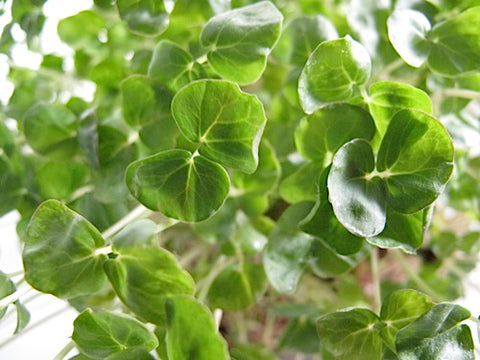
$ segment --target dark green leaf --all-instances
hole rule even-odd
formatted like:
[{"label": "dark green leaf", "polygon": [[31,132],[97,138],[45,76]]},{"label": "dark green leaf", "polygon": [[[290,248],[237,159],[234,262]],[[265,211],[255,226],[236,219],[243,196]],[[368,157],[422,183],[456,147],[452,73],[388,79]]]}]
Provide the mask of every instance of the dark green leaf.
[{"label": "dark green leaf", "polygon": [[199,80],[184,87],[174,97],[172,105],[172,112],[176,122],[182,133],[190,142],[198,144],[198,152],[202,155],[227,167],[250,173],[254,172],[258,164],[258,148],[266,121],[263,106],[256,96],[242,92],[237,84],[228,81],[212,80]]},{"label": "dark green leaf", "polygon": [[354,309],[334,312],[321,317],[317,323],[321,344],[338,359],[345,359],[367,360],[382,359],[382,341],[377,328],[380,324],[380,320],[372,311],[365,309],[358,308]]},{"label": "dark green leaf", "polygon": [[319,337],[317,333],[316,323],[314,319],[305,317],[300,317],[302,318],[290,320],[283,332],[280,342],[280,347],[283,348],[292,349],[304,353],[314,354],[319,352],[320,346]]},{"label": "dark green leaf", "polygon": [[168,360],[229,360],[227,345],[225,341],[218,332],[212,316],[208,309],[191,297],[183,296],[175,296],[167,300],[166,306],[167,320],[167,332],[166,337]]},{"label": "dark green leaf", "polygon": [[384,229],[386,218],[386,203],[384,185],[378,178],[369,178],[368,174],[374,171],[375,161],[371,147],[365,140],[355,139],[344,145],[335,155],[328,179],[329,200],[332,205],[335,215],[345,228],[353,234],[362,237],[371,237],[379,234]]},{"label": "dark green leaf", "polygon": [[162,0],[151,1],[147,0],[117,0],[116,3],[120,16],[126,23],[128,27],[131,31],[142,35],[153,36],[158,35],[166,29],[169,23],[169,12],[167,8],[167,4]]},{"label": "dark green leaf", "polygon": [[74,328],[72,338],[80,352],[85,355],[94,359],[102,360],[114,354],[130,349],[140,348],[149,352],[158,346],[158,340],[143,324],[133,318],[118,314],[108,313],[92,313],[91,310],[84,310],[75,320],[73,324]]},{"label": "dark green leaf", "polygon": [[255,82],[262,74],[266,66],[267,57],[280,36],[283,18],[282,14],[278,10],[270,1],[262,1],[254,4],[221,13],[211,18],[203,28],[200,37],[203,46],[208,48],[208,61],[215,71],[223,77],[243,85]]},{"label": "dark green leaf", "polygon": [[283,199],[292,204],[306,201],[315,202],[318,198],[318,180],[323,168],[323,164],[315,162],[311,162],[302,166],[297,170],[285,178],[281,183],[279,188],[279,192]]},{"label": "dark green leaf", "polygon": [[151,209],[160,211],[167,216],[184,221],[201,221],[213,215],[223,203],[229,191],[229,179],[225,170],[219,165],[201,156],[193,156],[190,152],[183,150],[169,150],[132,163],[127,169],[126,182],[132,194],[143,204]]},{"label": "dark green leaf", "polygon": [[236,311],[245,309],[251,306],[258,300],[265,290],[266,286],[266,279],[264,271],[261,265],[247,262],[242,267],[230,266],[223,270],[215,279],[209,289],[207,299],[212,308],[218,308],[230,311]]},{"label": "dark green leaf", "polygon": [[434,118],[422,112],[414,110],[401,110],[392,119],[383,138],[377,158],[377,170],[385,180],[388,196],[388,203],[395,210],[404,213],[414,213],[430,205],[441,193],[453,170],[453,146],[448,133],[442,124]]},{"label": "dark green leaf", "polygon": [[427,35],[431,28],[428,18],[422,13],[416,10],[404,9],[396,9],[390,16],[387,23],[388,27],[388,35],[391,42],[395,49],[406,63],[414,67],[420,67],[426,61],[429,56],[430,50],[430,45],[427,39]]},{"label": "dark green leaf", "polygon": [[54,105],[45,105],[36,106],[29,110],[25,116],[24,121],[24,131],[27,142],[35,151],[41,154],[62,159],[67,159],[74,155],[77,150],[77,142],[76,137],[79,124],[75,115],[67,108]]},{"label": "dark green leaf", "polygon": [[96,250],[104,245],[104,240],[96,228],[84,218],[56,200],[48,200],[41,204],[33,215],[28,226],[23,254],[23,259],[26,279],[31,286],[42,292],[49,293],[62,298],[70,298],[86,294],[90,294],[101,289],[106,279],[103,269],[103,264],[106,258],[105,254],[97,254]]},{"label": "dark green leaf", "polygon": [[372,138],[375,132],[375,125],[372,118],[368,112],[357,106],[341,103],[343,104],[335,104],[323,107],[312,114],[302,119],[295,132],[295,143],[298,151],[303,157],[321,164],[325,167],[331,163],[333,156],[342,145],[355,138],[362,138],[368,140]]},{"label": "dark green leaf", "polygon": [[164,305],[167,297],[178,294],[192,294],[194,285],[192,279],[188,273],[182,270],[174,256],[165,250],[154,247],[145,248],[135,247],[122,247],[118,249],[114,248],[114,252],[119,251],[118,255],[106,261],[104,267],[108,277],[120,299],[134,312],[151,323],[162,324],[165,320]]},{"label": "dark green leaf", "polygon": [[300,102],[304,111],[309,115],[327,103],[351,99],[360,84],[361,86],[369,79],[371,71],[371,62],[370,57],[366,49],[359,43],[348,37],[322,42],[314,51],[310,56],[300,76],[298,86],[298,91]]}]

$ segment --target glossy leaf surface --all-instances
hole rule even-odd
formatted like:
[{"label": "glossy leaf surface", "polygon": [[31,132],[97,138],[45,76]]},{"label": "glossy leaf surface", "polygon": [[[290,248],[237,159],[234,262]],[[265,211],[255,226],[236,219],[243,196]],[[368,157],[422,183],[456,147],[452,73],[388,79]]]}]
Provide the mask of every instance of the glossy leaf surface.
[{"label": "glossy leaf surface", "polygon": [[90,310],[85,310],[74,321],[74,329],[72,338],[81,353],[93,359],[105,359],[110,356],[128,349],[133,349],[137,348],[149,351],[152,350],[158,346],[158,340],[142,323],[130,317],[111,313],[94,313]]},{"label": "glossy leaf surface", "polygon": [[134,32],[143,35],[153,36],[162,33],[167,28],[169,21],[169,15],[164,1],[162,0],[153,1],[143,0],[117,0],[116,3],[120,16],[126,23],[129,29]]},{"label": "glossy leaf surface", "polygon": [[209,63],[218,74],[227,79],[243,85],[255,82],[262,74],[266,66],[267,57],[280,36],[282,26],[283,16],[270,1],[263,1],[221,13],[210,19],[203,28],[200,37],[202,45],[209,49],[207,55]]},{"label": "glossy leaf surface", "polygon": [[216,328],[212,315],[206,307],[190,297],[184,296],[175,296],[166,301],[167,324],[166,339],[168,358],[170,360],[209,360],[213,359],[224,360],[230,360],[225,340],[221,337]]},{"label": "glossy leaf surface", "polygon": [[25,276],[30,285],[40,291],[64,298],[69,298],[94,292],[100,289],[105,282],[106,277],[103,271],[103,264],[107,257],[102,254],[96,254],[96,250],[104,245],[104,240],[96,228],[84,218],[56,200],[48,200],[41,204],[34,214],[28,226],[23,254],[23,259],[25,270]]},{"label": "glossy leaf surface", "polygon": [[363,84],[369,79],[371,71],[371,62],[370,57],[366,49],[359,43],[348,37],[322,42],[314,51],[310,56],[301,73],[298,84],[298,92],[301,105],[304,111],[308,114],[312,113],[329,102],[333,102],[347,100],[353,96],[358,86]]},{"label": "glossy leaf surface", "polygon": [[135,162],[128,167],[126,177],[127,184],[131,192],[139,201],[150,209],[160,211],[167,216],[184,221],[199,221],[207,218],[214,214],[223,203],[228,193],[229,187],[229,179],[225,170],[219,165],[201,156],[193,156],[190,152],[183,150],[169,150]]},{"label": "glossy leaf surface", "polygon": [[183,134],[189,141],[198,145],[198,152],[202,155],[227,167],[250,173],[254,172],[258,164],[258,148],[266,121],[263,106],[256,96],[244,93],[236,84],[227,81],[211,80],[199,80],[184,87],[175,96],[172,105],[172,112],[179,128]]}]

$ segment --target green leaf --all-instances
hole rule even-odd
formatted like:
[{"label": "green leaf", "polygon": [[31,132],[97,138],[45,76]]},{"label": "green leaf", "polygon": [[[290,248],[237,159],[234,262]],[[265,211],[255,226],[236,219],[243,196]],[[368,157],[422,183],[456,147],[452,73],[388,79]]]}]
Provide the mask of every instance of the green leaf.
[{"label": "green leaf", "polygon": [[157,240],[156,236],[157,230],[157,224],[153,221],[149,219],[140,219],[126,226],[112,237],[111,242],[116,249],[132,247],[143,247],[148,248],[156,245]]},{"label": "green leaf", "polygon": [[371,71],[371,62],[370,57],[366,49],[359,43],[348,37],[323,42],[313,51],[303,69],[298,81],[298,92],[301,105],[304,111],[308,114],[312,113],[329,102],[341,101],[350,99],[355,93],[359,85],[362,85],[369,79]]},{"label": "green leaf", "polygon": [[142,348],[139,348],[135,347],[137,348],[132,348],[115,353],[104,359],[107,360],[129,360],[133,359],[138,360],[155,360],[155,358],[151,355],[150,355],[148,351]]},{"label": "green leaf", "polygon": [[480,43],[478,40],[478,35],[480,31],[480,5],[467,10],[449,19],[434,26],[428,35],[428,39],[432,44],[430,53],[428,57],[428,66],[433,71],[446,76],[455,76],[461,73],[480,69]]},{"label": "green leaf", "polygon": [[58,34],[61,40],[75,49],[82,49],[90,53],[95,53],[94,49],[98,49],[99,45],[98,37],[100,32],[105,29],[106,25],[105,21],[98,13],[88,10],[79,12],[78,14],[60,20],[58,24]]},{"label": "green leaf", "polygon": [[401,329],[396,336],[396,346],[400,360],[414,359],[419,359],[432,360],[441,358],[445,356],[449,357],[453,356],[457,359],[475,359],[473,349],[474,349],[472,337],[468,326],[458,324],[470,317],[470,312],[457,304],[441,303],[432,307],[429,311],[413,322]]},{"label": "green leaf", "polygon": [[208,302],[212,308],[218,308],[230,311],[236,311],[248,308],[254,304],[261,296],[265,290],[266,286],[266,279],[264,271],[261,265],[247,262],[242,267],[230,266],[224,269],[215,279],[209,289],[207,296]]},{"label": "green leaf", "polygon": [[31,108],[26,114],[24,120],[24,134],[29,145],[38,153],[61,159],[67,159],[72,157],[77,150],[77,142],[76,137],[79,124],[75,115],[68,109],[60,106],[43,104]]},{"label": "green leaf", "polygon": [[266,66],[267,57],[280,36],[282,26],[283,16],[270,1],[261,1],[261,2],[224,12],[215,16],[208,21],[203,28],[200,37],[202,45],[208,48],[208,62],[217,73],[224,78],[234,81],[242,85],[250,84],[258,80],[262,74]]},{"label": "green leaf", "polygon": [[380,140],[384,135],[391,120],[398,111],[402,109],[416,109],[421,110],[427,113],[432,113],[432,105],[429,96],[423,91],[408,84],[398,82],[386,81],[373,83],[369,89],[368,106],[374,120],[377,131],[377,136]]},{"label": "green leaf", "polygon": [[441,193],[453,170],[453,146],[448,133],[442,124],[434,118],[422,112],[414,110],[401,110],[392,119],[381,144],[377,157],[377,170],[384,177],[388,194],[388,203],[395,210],[402,213],[414,213],[423,209],[432,203]]},{"label": "green leaf", "polygon": [[234,348],[230,352],[232,356],[232,359],[237,360],[279,360],[276,356],[268,350],[262,346],[257,344],[236,344]]},{"label": "green leaf", "polygon": [[84,218],[56,200],[47,200],[39,206],[33,215],[28,226],[23,254],[23,260],[25,271],[25,277],[28,283],[37,290],[54,295],[61,298],[70,298],[86,294],[91,294],[101,289],[105,282],[106,277],[103,271],[103,264],[106,258],[105,254],[97,254],[96,250],[104,246],[104,240],[96,228]]},{"label": "green leaf", "polygon": [[334,26],[330,20],[320,15],[314,16],[301,16],[294,19],[286,26],[280,38],[273,51],[273,55],[284,63],[297,65],[298,66],[303,66],[313,51],[321,42],[338,38],[338,34]]},{"label": "green leaf", "polygon": [[150,209],[160,211],[167,216],[184,221],[194,222],[204,220],[213,215],[223,203],[229,191],[229,179],[225,170],[219,165],[201,156],[193,156],[190,152],[183,150],[169,150],[134,162],[128,167],[126,175],[126,182],[132,194],[143,204]]},{"label": "green leaf", "polygon": [[434,304],[427,296],[414,290],[406,289],[402,289],[391,293],[383,300],[380,315],[381,319],[385,322],[385,327],[381,332],[382,337],[395,352],[395,336],[398,331],[414,321],[432,308]]},{"label": "green leaf", "polygon": [[258,147],[266,121],[262,104],[256,96],[244,93],[236,84],[230,82],[217,80],[199,80],[184,87],[175,96],[172,105],[172,112],[179,128],[185,137],[191,142],[199,145],[198,152],[210,159],[218,162],[227,167],[250,173],[254,172],[258,164]]},{"label": "green leaf", "polygon": [[149,331],[142,323],[130,317],[124,315],[109,313],[93,313],[91,310],[87,309],[78,316],[73,323],[74,327],[72,338],[80,352],[85,355],[94,359],[105,359],[111,355],[130,349],[136,348],[150,351],[158,346],[158,341],[154,334]]},{"label": "green leaf", "polygon": [[30,321],[30,313],[24,305],[17,300],[14,304],[16,309],[17,315],[17,322],[16,327],[14,331],[14,335],[19,333],[27,326]]},{"label": "green leaf", "polygon": [[298,152],[305,158],[321,164],[325,167],[331,163],[333,156],[342,145],[355,138],[362,138],[368,140],[372,138],[375,132],[375,125],[372,118],[368,112],[357,106],[341,103],[339,104],[334,104],[320,108],[312,114],[302,119],[295,132],[295,142]]},{"label": "green leaf", "polygon": [[323,168],[323,164],[315,162],[310,162],[305,164],[288,176],[280,183],[279,192],[282,198],[292,204],[298,203],[306,201],[315,202],[318,198],[318,180]]},{"label": "green leaf", "polygon": [[374,171],[375,161],[371,147],[365,140],[355,139],[344,145],[335,155],[327,182],[329,193],[329,199],[332,205],[335,215],[345,228],[353,234],[362,237],[371,237],[379,234],[384,229],[386,218],[386,207],[385,190],[382,181],[377,178],[368,178],[368,174]]},{"label": "green leaf", "polygon": [[113,249],[117,256],[107,260],[104,265],[105,271],[115,291],[124,304],[132,311],[148,321],[157,324],[163,324],[165,320],[164,304],[167,297],[179,294],[193,294],[194,282],[189,274],[182,269],[173,255],[167,251],[156,247],[122,247]]},{"label": "green leaf", "polygon": [[382,359],[382,341],[377,328],[380,324],[380,320],[377,315],[366,309],[357,308],[350,310],[337,311],[321,317],[317,323],[317,328],[319,333],[321,344],[338,359],[367,360]]},{"label": "green leaf", "polygon": [[169,12],[164,0],[151,1],[147,0],[117,0],[116,2],[117,8],[121,18],[127,25],[129,29],[133,32],[141,35],[152,36],[158,35],[165,31],[169,23]]},{"label": "green leaf", "polygon": [[389,38],[394,48],[406,63],[414,67],[420,67],[426,61],[429,56],[430,50],[430,45],[427,37],[431,27],[429,20],[424,14],[416,10],[404,9],[396,9],[390,16],[387,22]]},{"label": "green leaf", "polygon": [[312,203],[301,203],[288,208],[277,223],[276,227],[271,231],[268,242],[263,254],[263,265],[268,278],[273,287],[280,293],[290,294],[294,292],[298,282],[307,264],[307,256],[310,250],[312,240],[310,236],[298,230],[298,224],[308,213],[312,207]]},{"label": "green leaf", "polygon": [[206,72],[200,64],[195,61],[190,53],[174,42],[167,40],[161,40],[154,48],[153,53],[148,70],[148,75],[154,79],[159,81],[173,91],[177,91],[189,83],[195,80],[206,77]]},{"label": "green leaf", "polygon": [[167,320],[167,330],[166,339],[168,358],[170,360],[229,360],[227,345],[225,341],[218,332],[212,316],[208,309],[191,297],[183,296],[174,296],[167,300],[166,306]]},{"label": "green leaf", "polygon": [[71,194],[83,184],[88,174],[88,168],[83,164],[72,161],[68,163],[54,162],[48,162],[38,169],[35,176],[38,183],[40,193],[45,199],[52,198],[63,200],[68,199]]},{"label": "green leaf", "polygon": [[[2,299],[11,294],[15,291],[15,287],[14,285],[7,275],[0,271],[0,299]],[[5,315],[8,306],[4,306],[6,307],[0,308],[0,320]]]}]

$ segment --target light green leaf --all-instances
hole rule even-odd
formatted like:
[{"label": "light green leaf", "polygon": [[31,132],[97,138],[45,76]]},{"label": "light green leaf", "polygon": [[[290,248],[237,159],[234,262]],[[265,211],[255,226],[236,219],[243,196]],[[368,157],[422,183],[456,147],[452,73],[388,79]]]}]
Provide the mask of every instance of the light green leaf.
[{"label": "light green leaf", "polygon": [[263,106],[256,96],[242,92],[236,83],[218,80],[198,80],[184,87],[174,97],[172,105],[172,113],[179,128],[183,134],[190,142],[198,144],[198,152],[202,155],[227,167],[249,173],[255,172],[258,162],[258,148],[266,121]]},{"label": "light green leaf", "polygon": [[381,144],[377,157],[377,170],[385,180],[389,205],[398,212],[405,213],[414,213],[423,209],[432,203],[441,193],[453,170],[453,145],[448,133],[444,127],[439,121],[423,112],[405,109],[398,112],[391,121]]},{"label": "light green leaf", "polygon": [[132,194],[143,204],[150,209],[160,211],[167,216],[184,221],[201,221],[213,215],[223,203],[229,191],[229,179],[225,170],[219,165],[201,156],[193,156],[190,152],[183,150],[170,150],[136,161],[128,167],[126,175],[126,182]]},{"label": "light green leaf", "polygon": [[288,176],[280,183],[279,192],[282,198],[291,204],[307,201],[315,202],[318,198],[318,180],[323,168],[323,164],[315,162],[310,162],[305,164]]},{"label": "light green leaf", "polygon": [[428,57],[428,65],[431,70],[446,76],[455,76],[461,73],[480,69],[480,43],[477,36],[480,32],[480,5],[469,9],[443,22],[436,24],[427,36],[428,40],[432,43],[431,47],[431,51]]},{"label": "light green leaf", "polygon": [[372,118],[368,112],[357,106],[341,103],[322,107],[312,114],[302,119],[295,132],[295,142],[298,152],[305,158],[321,164],[325,167],[331,163],[333,156],[342,145],[355,138],[362,138],[368,140],[372,138],[375,132],[375,125]]},{"label": "light green leaf", "polygon": [[132,348],[115,353],[104,359],[107,360],[133,360],[131,359],[140,360],[155,360],[155,358],[146,350],[145,349],[136,347],[137,348]]},{"label": "light green leaf", "polygon": [[39,187],[39,191],[43,198],[53,198],[61,200],[65,200],[69,198],[70,195],[84,183],[88,174],[88,168],[83,164],[71,161],[67,163],[57,162],[48,162],[38,169],[35,176]]},{"label": "light green leaf", "polygon": [[90,53],[95,53],[99,45],[98,37],[100,32],[106,27],[105,20],[97,13],[89,10],[85,10],[74,15],[60,20],[58,24],[58,34],[61,40],[75,49],[82,49]]},{"label": "light green leaf", "polygon": [[384,135],[389,124],[394,115],[401,109],[416,109],[421,110],[427,113],[432,113],[432,106],[430,98],[425,92],[410,85],[409,84],[389,81],[383,81],[372,84],[369,89],[368,105],[376,126],[377,132],[377,136],[380,140]]},{"label": "light green leaf", "polygon": [[369,178],[369,174],[374,171],[375,161],[371,147],[365,140],[355,139],[344,145],[335,155],[327,182],[329,194],[329,200],[332,205],[335,215],[345,228],[353,234],[362,237],[371,237],[379,234],[384,229],[386,218],[386,204],[384,184],[377,178]]},{"label": "light green leaf", "polygon": [[473,360],[475,357],[473,351],[474,347],[472,337],[468,326],[459,324],[466,319],[470,317],[470,312],[459,305],[446,303],[441,303],[432,307],[429,311],[413,322],[401,329],[396,336],[396,346],[400,360],[419,359],[432,360],[444,358],[452,358],[466,360]]},{"label": "light green leaf", "polygon": [[283,16],[270,1],[263,1],[221,13],[211,18],[203,28],[200,37],[202,45],[208,48],[208,62],[217,73],[226,79],[234,81],[242,85],[250,84],[258,80],[262,74],[266,66],[267,57],[280,36]]},{"label": "light green leaf", "polygon": [[371,62],[370,57],[366,49],[359,43],[348,37],[322,42],[314,51],[310,56],[299,78],[298,88],[298,92],[301,105],[304,111],[308,114],[312,113],[329,102],[341,101],[350,99],[355,93],[358,86],[363,84],[369,79],[371,71]]},{"label": "light green leaf", "polygon": [[310,236],[298,230],[298,224],[308,213],[312,207],[312,203],[301,203],[288,208],[277,223],[276,227],[271,231],[268,242],[263,254],[263,265],[268,278],[273,287],[280,293],[290,294],[294,292],[298,282],[307,264],[307,256],[310,250],[312,240]]},{"label": "light green leaf", "polygon": [[159,81],[173,91],[177,91],[189,83],[195,80],[206,77],[206,72],[201,65],[194,60],[190,53],[174,42],[167,40],[161,40],[154,48],[148,71],[148,75],[152,78]]},{"label": "light green leaf", "polygon": [[430,50],[430,45],[427,39],[427,35],[431,28],[428,18],[422,13],[416,10],[404,9],[396,9],[390,16],[387,21],[388,33],[389,38],[394,48],[406,63],[414,67],[420,67],[426,61],[429,56]]},{"label": "light green leaf", "polygon": [[279,360],[271,351],[267,350],[264,346],[256,344],[235,344],[235,346],[230,352],[234,360]]},{"label": "light green leaf", "polygon": [[63,298],[70,298],[95,292],[101,289],[105,282],[106,277],[103,271],[103,264],[106,258],[105,254],[97,254],[96,250],[104,245],[104,240],[96,228],[84,218],[56,200],[47,200],[39,206],[33,215],[28,226],[23,254],[23,260],[25,271],[25,277],[28,283],[37,290]]},{"label": "light green leaf", "polygon": [[212,316],[208,309],[191,297],[185,296],[174,296],[167,300],[166,306],[167,320],[167,326],[166,339],[168,358],[170,360],[230,360],[225,340],[219,334]]},{"label": "light green leaf", "polygon": [[16,327],[14,331],[14,335],[19,333],[27,326],[30,321],[30,313],[27,309],[21,302],[17,300],[14,304],[16,309],[17,315],[17,320]]},{"label": "light green leaf", "polygon": [[149,219],[140,219],[126,226],[111,238],[111,242],[116,249],[127,247],[143,247],[148,248],[154,246],[156,243],[157,224],[153,221]]},{"label": "light green leaf", "polygon": [[298,66],[303,66],[313,51],[321,42],[338,38],[338,34],[334,26],[330,20],[320,15],[314,16],[301,16],[294,19],[286,26],[280,38],[273,51],[273,55],[284,63],[297,65]]},{"label": "light green leaf", "polygon": [[395,352],[395,336],[398,331],[414,321],[432,308],[433,302],[425,295],[414,290],[406,289],[402,289],[391,293],[383,300],[380,315],[381,319],[385,322],[385,327],[381,332],[382,337]]},{"label": "light green leaf", "polygon": [[321,317],[317,323],[317,327],[321,343],[336,359],[343,360],[378,360],[382,359],[382,341],[377,329],[380,323],[380,319],[374,313],[366,309],[357,308],[350,310],[337,311]]},{"label": "light green leaf", "polygon": [[182,269],[173,255],[167,251],[156,247],[141,248],[137,247],[113,248],[114,253],[119,253],[107,260],[104,265],[105,271],[115,291],[124,304],[135,313],[150,322],[158,324],[164,323],[165,319],[164,307],[166,298],[173,295],[182,294],[193,294],[194,282],[189,274]]},{"label": "light green leaf", "polygon": [[142,323],[130,317],[124,315],[109,313],[94,313],[88,309],[80,314],[74,321],[74,330],[72,335],[72,339],[81,353],[93,359],[97,359],[102,360],[113,354],[121,352],[125,350],[137,348],[150,351],[158,346],[158,341],[154,334],[149,331]]},{"label": "light green leaf", "polygon": [[162,0],[151,1],[147,0],[117,0],[116,3],[120,16],[126,23],[128,27],[132,32],[140,34],[140,35],[153,36],[161,34],[168,26],[169,22],[169,12],[167,8],[167,4]]},{"label": "light green leaf", "polygon": [[29,145],[37,152],[41,154],[62,159],[71,158],[77,150],[77,142],[76,137],[79,124],[76,117],[71,111],[64,107],[53,105],[42,104],[31,108],[26,114],[24,120],[24,134]]},{"label": "light green leaf", "polygon": [[[2,299],[11,294],[15,291],[15,287],[14,285],[7,275],[0,271],[0,299]],[[5,315],[8,306],[4,306],[6,307],[0,308],[0,320]]]}]

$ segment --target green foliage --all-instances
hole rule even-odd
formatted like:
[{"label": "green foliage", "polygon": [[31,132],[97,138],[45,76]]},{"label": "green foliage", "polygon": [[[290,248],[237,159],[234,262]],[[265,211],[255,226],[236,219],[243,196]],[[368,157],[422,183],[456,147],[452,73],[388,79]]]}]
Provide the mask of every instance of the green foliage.
[{"label": "green foliage", "polygon": [[[480,1],[302,1],[201,0],[197,1],[95,0],[93,7],[58,21],[57,34],[71,49],[73,57],[43,52],[44,0],[0,2],[0,12],[11,13],[0,39],[2,73],[13,87],[10,98],[0,105],[0,215],[16,209],[21,217],[17,230],[22,243],[25,285],[20,273],[0,274],[0,320],[5,321],[7,311],[16,311],[18,336],[30,321],[28,298],[23,299],[23,289],[29,287],[65,299],[81,313],[74,322],[73,344],[80,353],[74,359],[271,360],[308,354],[326,359],[474,359],[474,347],[469,325],[478,316],[451,302],[463,294],[463,281],[476,266],[480,245],[478,227],[480,216],[480,163],[478,153],[478,111],[480,104]],[[17,64],[16,48],[26,47],[40,58],[38,69],[23,68]],[[92,94],[81,93],[86,83],[95,88]]]}]

